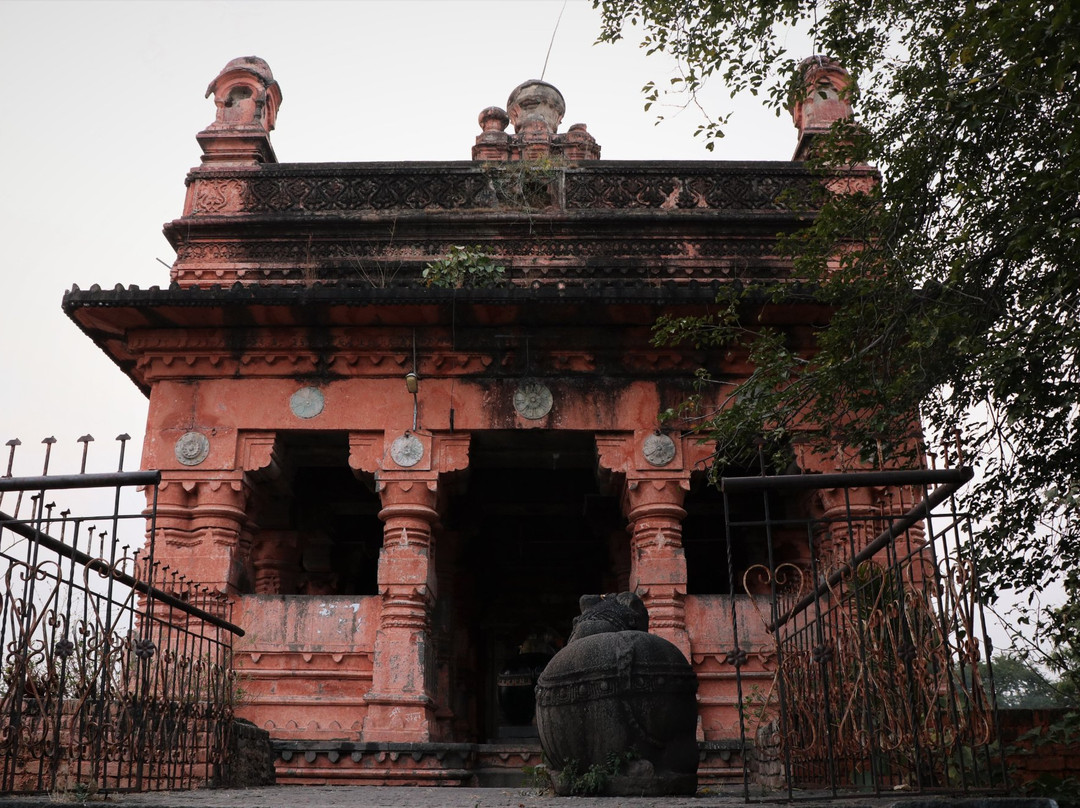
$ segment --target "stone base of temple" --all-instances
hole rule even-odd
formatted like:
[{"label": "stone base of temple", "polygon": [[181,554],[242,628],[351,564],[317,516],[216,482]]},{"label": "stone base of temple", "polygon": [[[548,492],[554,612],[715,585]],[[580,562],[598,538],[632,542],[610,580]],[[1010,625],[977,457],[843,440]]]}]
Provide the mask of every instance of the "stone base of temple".
[{"label": "stone base of temple", "polygon": [[730,740],[699,742],[698,788],[742,787],[745,757],[741,744],[737,739]]},{"label": "stone base of temple", "polygon": [[[272,741],[278,784],[347,785],[394,785],[535,788],[536,779],[531,770],[543,763],[539,742],[513,742],[493,744],[449,743],[394,743],[334,741],[277,741]],[[700,743],[699,787],[741,786],[743,778],[743,758],[738,740]]]},{"label": "stone base of temple", "polygon": [[300,784],[343,785],[394,785],[453,786],[470,785],[476,764],[476,744],[411,743],[328,741],[286,741],[276,740],[272,742],[276,757],[275,765],[278,785]]}]

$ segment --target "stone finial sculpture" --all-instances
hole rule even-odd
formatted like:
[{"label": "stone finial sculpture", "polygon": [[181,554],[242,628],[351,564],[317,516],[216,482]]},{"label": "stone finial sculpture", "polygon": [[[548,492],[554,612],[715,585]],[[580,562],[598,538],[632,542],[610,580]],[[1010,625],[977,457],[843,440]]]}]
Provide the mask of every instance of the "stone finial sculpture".
[{"label": "stone finial sculpture", "polygon": [[509,117],[503,109],[494,106],[483,109],[478,117],[482,132],[476,139],[472,152],[473,160],[505,160],[507,154],[510,137],[505,131],[509,122]]},{"label": "stone finial sculpture", "polygon": [[557,793],[573,793],[575,771],[578,776],[592,771],[603,783],[601,793],[612,795],[649,795],[694,794],[697,785],[696,700],[697,680],[689,663],[676,646],[661,637],[647,633],[648,613],[638,595],[627,592],[616,595],[591,595],[580,598],[581,609],[568,644],[555,655],[539,677],[536,688],[537,726],[544,752],[552,766]]},{"label": "stone finial sculpture", "polygon": [[216,108],[216,120],[196,136],[203,150],[203,162],[241,164],[277,162],[268,136],[275,126],[277,112],[282,100],[281,90],[266,61],[258,57],[251,56],[232,59],[210,84],[206,93],[207,98],[213,95]]},{"label": "stone finial sculpture", "polygon": [[565,112],[565,101],[560,91],[551,84],[538,80],[529,80],[519,85],[511,92],[507,104],[507,112],[516,134],[522,134],[528,131],[543,131],[551,135],[556,134]]},{"label": "stone finial sculpture", "polygon": [[799,66],[803,84],[801,91],[793,94],[789,102],[791,115],[800,135],[793,160],[806,159],[810,152],[813,140],[818,136],[828,132],[835,121],[852,119],[852,107],[850,102],[855,88],[851,76],[836,60],[826,56],[814,56],[804,60]]},{"label": "stone finial sculpture", "polygon": [[[473,160],[508,161],[528,159],[538,159],[549,156],[563,156],[572,160],[599,159],[600,148],[586,129],[584,124],[574,124],[566,134],[559,134],[558,129],[565,113],[565,101],[559,90],[549,83],[534,79],[522,83],[510,93],[506,111],[496,107],[489,107],[482,111],[479,117],[482,133],[477,138],[472,152]],[[504,132],[508,123],[513,124],[514,132],[511,136]]]}]

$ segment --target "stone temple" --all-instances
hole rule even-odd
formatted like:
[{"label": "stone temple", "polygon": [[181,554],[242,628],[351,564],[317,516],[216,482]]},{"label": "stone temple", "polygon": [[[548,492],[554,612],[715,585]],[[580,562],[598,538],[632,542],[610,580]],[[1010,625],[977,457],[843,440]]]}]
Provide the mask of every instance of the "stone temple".
[{"label": "stone temple", "polygon": [[[822,181],[803,162],[815,136],[852,111],[842,96],[847,74],[828,60],[817,60],[806,74],[817,90],[792,109],[799,140],[794,159],[771,162],[606,161],[585,124],[563,125],[564,96],[547,82],[529,80],[514,89],[505,108],[484,108],[470,160],[444,162],[279,163],[270,140],[283,95],[265,60],[236,58],[210,84],[216,119],[197,135],[203,162],[189,172],[181,216],[164,226],[177,257],[161,287],[71,290],[63,302],[69,316],[149,398],[143,467],[163,470],[156,517],[156,558],[228,596],[245,635],[233,647],[241,691],[237,714],[270,731],[280,783],[495,783],[541,761],[531,701],[536,671],[566,640],[582,594],[635,591],[650,611],[650,628],[685,653],[697,677],[699,782],[742,778],[728,613],[755,609],[754,594],[729,590],[727,553],[741,569],[761,560],[762,544],[735,531],[728,548],[721,498],[706,480],[713,448],[659,417],[694,393],[694,371],[704,365],[734,381],[753,371],[744,354],[653,346],[651,330],[659,315],[703,314],[723,284],[783,278],[791,270],[776,241],[806,218],[785,199]],[[806,305],[774,304],[754,313],[804,348],[824,313]],[[768,686],[772,661],[764,651],[744,661],[743,675]],[[779,542],[790,561],[806,555],[805,536]],[[795,453],[803,471],[831,470]],[[872,182],[870,169],[855,168],[850,182]]]}]

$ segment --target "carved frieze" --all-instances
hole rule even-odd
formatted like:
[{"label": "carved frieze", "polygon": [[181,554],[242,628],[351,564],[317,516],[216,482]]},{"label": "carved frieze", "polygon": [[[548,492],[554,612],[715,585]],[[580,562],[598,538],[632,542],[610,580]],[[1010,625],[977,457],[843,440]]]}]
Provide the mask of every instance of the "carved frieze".
[{"label": "carved frieze", "polygon": [[[513,196],[498,192],[507,182],[505,167],[481,164],[467,167],[360,167],[323,172],[316,169],[304,173],[268,166],[252,176],[204,170],[193,173],[193,216],[232,213],[340,212],[364,210],[452,210],[515,207]],[[788,191],[813,191],[821,180],[808,172],[755,166],[677,165],[657,164],[647,171],[586,166],[553,168],[546,179],[554,189],[563,188],[563,194],[554,193],[544,202],[571,209],[682,209],[791,211]]]}]

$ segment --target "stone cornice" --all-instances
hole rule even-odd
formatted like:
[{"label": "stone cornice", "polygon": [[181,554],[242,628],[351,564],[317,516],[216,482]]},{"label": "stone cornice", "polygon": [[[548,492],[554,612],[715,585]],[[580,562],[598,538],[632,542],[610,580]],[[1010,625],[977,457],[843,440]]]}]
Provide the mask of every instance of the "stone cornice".
[{"label": "stone cornice", "polygon": [[[199,307],[218,308],[231,305],[289,306],[323,304],[340,306],[462,304],[522,305],[545,304],[636,304],[665,306],[711,302],[730,281],[718,278],[692,279],[684,283],[639,277],[609,279],[597,278],[553,284],[508,284],[491,288],[457,289],[429,288],[406,282],[380,287],[363,282],[338,281],[301,283],[285,286],[218,284],[207,287],[148,287],[115,285],[111,290],[95,285],[85,290],[75,286],[64,294],[62,306],[69,316],[79,310],[98,307],[114,308],[119,307]],[[788,282],[784,285],[791,290],[791,303],[796,304],[811,297],[799,282]]]},{"label": "stone cornice", "polygon": [[[530,340],[530,360],[540,374],[629,373],[645,376],[694,370],[705,358],[700,352],[651,347],[647,334],[660,310],[696,312],[711,304],[721,283],[651,284],[617,283],[465,290],[375,289],[341,284],[288,287],[239,286],[207,289],[74,288],[64,296],[64,307],[69,316],[145,391],[155,379],[204,378],[236,375],[297,377],[323,372],[335,377],[397,375],[412,362],[412,330],[420,326],[425,338],[420,373],[441,376],[497,375],[516,372],[525,350],[523,340],[539,328],[552,335],[545,341]],[[824,321],[828,312],[811,304],[793,303],[754,310],[759,321],[779,325]]]}]

